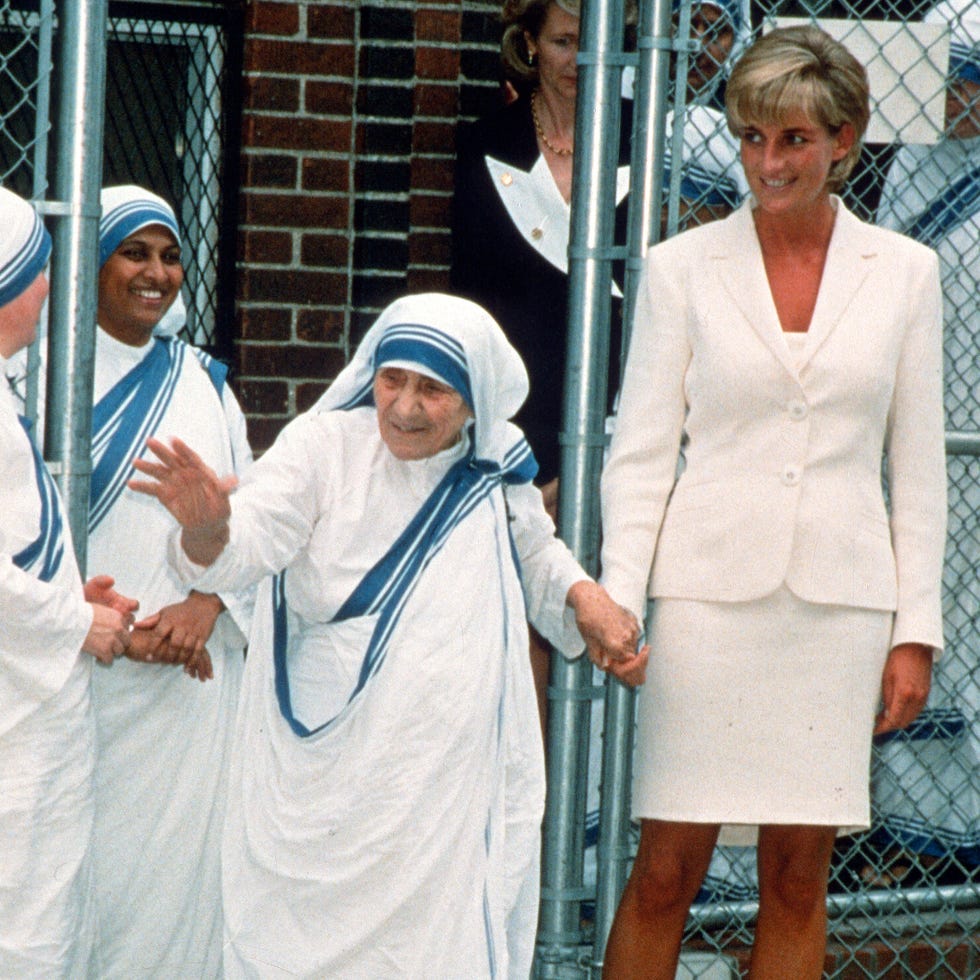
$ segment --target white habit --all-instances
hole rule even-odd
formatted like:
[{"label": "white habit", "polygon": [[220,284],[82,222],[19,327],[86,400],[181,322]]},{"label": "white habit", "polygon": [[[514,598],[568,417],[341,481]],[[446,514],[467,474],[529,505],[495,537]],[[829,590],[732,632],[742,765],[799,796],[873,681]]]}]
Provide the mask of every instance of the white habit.
[{"label": "white habit", "polygon": [[[976,783],[980,759],[980,678],[977,674],[980,610],[976,579],[980,556],[980,494],[975,457],[949,455],[949,524],[944,579],[944,609],[948,647],[935,666],[929,704],[909,730],[883,742],[873,776],[873,792],[881,817],[881,842],[936,856],[952,854],[965,866],[980,865],[980,786]],[[945,139],[933,146],[901,146],[886,179],[878,214],[879,223],[918,238],[939,253],[944,303],[945,408],[947,429],[974,434],[980,432],[980,373],[977,350],[980,327],[980,136],[969,139]]]},{"label": "white habit", "polygon": [[[141,663],[122,658],[93,674],[93,697],[97,727],[96,810],[93,857],[102,957],[100,978],[204,978],[221,976],[220,841],[230,745],[241,678],[250,607],[246,597],[222,594],[227,609],[219,616],[208,644],[215,677],[203,683],[190,677],[178,666]],[[169,568],[165,556],[173,519],[152,499],[124,489],[91,533],[88,557],[92,568],[114,575],[119,592],[140,599],[139,618],[185,598],[188,591]],[[218,471],[227,474],[251,461],[241,413],[226,385],[222,398],[191,349],[187,348],[169,403],[154,431],[157,438],[181,437]],[[95,403],[163,341],[153,340],[139,348],[120,343],[99,329],[96,342]]]},{"label": "white habit", "polygon": [[[87,853],[93,817],[91,780],[94,757],[93,727],[89,696],[90,657],[79,652],[92,622],[92,611],[85,601],[67,524],[63,524],[63,555],[60,566],[47,583],[14,563],[14,557],[38,538],[42,512],[35,456],[6,384],[0,381],[0,598],[0,976],[28,980],[86,977],[92,945]],[[7,363],[0,357],[0,378]]]},{"label": "white habit", "polygon": [[[235,742],[223,856],[227,977],[280,978],[528,978],[537,914],[540,829],[544,797],[543,753],[527,650],[527,619],[563,650],[575,656],[583,645],[564,602],[569,586],[587,577],[555,536],[538,491],[526,483],[502,487],[493,467],[509,465],[511,454],[484,452],[493,430],[522,437],[504,422],[526,394],[526,374],[508,344],[513,374],[493,373],[472,348],[466,350],[475,396],[476,433],[427,460],[400,461],[384,446],[373,405],[305,414],[289,425],[232,498],[231,543],[197,586],[235,588],[285,567],[285,602],[276,621],[268,579],[258,597]],[[397,568],[385,568],[381,605],[359,603],[368,575],[420,513],[441,530],[440,544],[403,553]],[[474,304],[437,297],[411,297],[392,306],[412,324],[432,324],[433,310],[461,311],[468,322],[490,318]],[[481,489],[444,524],[431,506],[462,472]],[[362,368],[370,385],[370,333],[346,377]],[[482,411],[494,397],[507,406],[488,419]],[[485,464],[470,465],[470,447]],[[343,389],[342,375],[327,394]]]}]

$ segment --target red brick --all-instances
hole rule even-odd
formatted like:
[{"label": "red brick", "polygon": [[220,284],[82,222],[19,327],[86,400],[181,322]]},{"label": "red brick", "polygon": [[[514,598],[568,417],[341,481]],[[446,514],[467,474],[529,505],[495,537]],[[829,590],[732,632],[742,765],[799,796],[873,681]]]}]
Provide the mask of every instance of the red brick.
[{"label": "red brick", "polygon": [[322,81],[308,80],[305,87],[304,100],[304,110],[310,114],[333,115],[349,115],[353,110],[353,86],[345,82]]},{"label": "red brick", "polygon": [[289,389],[288,384],[282,381],[253,380],[247,379],[239,382],[239,400],[244,411],[250,414],[285,414],[289,408]]},{"label": "red brick", "polygon": [[269,34],[284,35],[295,34],[299,28],[299,9],[297,5],[278,2],[262,2],[262,0],[252,0],[246,6],[245,30],[249,34]]},{"label": "red brick", "polygon": [[460,56],[457,48],[438,48],[422,46],[416,49],[415,63],[417,76],[424,79],[454,79],[459,76],[460,62]]},{"label": "red brick", "polygon": [[967,942],[945,949],[945,971],[935,978],[935,980],[959,980],[964,977],[977,976],[980,965],[978,954],[978,944],[977,935],[972,935]]},{"label": "red brick", "polygon": [[420,121],[413,126],[412,137],[412,147],[414,152],[453,154],[455,146],[455,126],[449,123]]},{"label": "red brick", "polygon": [[422,10],[417,12],[415,19],[416,42],[430,41],[456,43],[460,41],[461,18],[459,13],[454,11],[444,11]]},{"label": "red brick", "polygon": [[279,418],[258,418],[250,415],[247,419],[247,427],[249,442],[255,455],[259,456],[273,444],[276,438],[289,420],[287,417]]},{"label": "red brick", "polygon": [[316,343],[338,343],[342,341],[345,327],[345,316],[342,311],[333,309],[305,309],[299,311],[297,319],[297,339],[305,342]]},{"label": "red brick", "polygon": [[409,264],[414,265],[441,265],[448,266],[451,259],[451,237],[448,231],[429,233],[409,233]]},{"label": "red brick", "polygon": [[269,232],[245,230],[239,234],[240,255],[238,260],[245,263],[274,264],[284,265],[292,262],[293,254],[293,235],[288,232]]},{"label": "red brick", "polygon": [[291,338],[292,310],[280,308],[274,309],[244,306],[238,308],[239,339],[249,341],[261,340],[288,342]]},{"label": "red brick", "polygon": [[413,194],[410,203],[410,221],[412,226],[418,228],[448,228],[451,210],[451,197],[447,195],[423,194]]},{"label": "red brick", "polygon": [[335,120],[297,116],[275,116],[246,113],[244,128],[244,141],[249,146],[302,150],[316,149],[324,151],[345,152],[349,149],[351,133],[351,123],[349,119]]},{"label": "red brick", "polygon": [[267,270],[250,268],[243,271],[239,278],[239,298],[243,301],[305,305],[341,305],[346,297],[347,275],[343,274],[317,271],[293,270]]},{"label": "red brick", "polygon": [[240,225],[264,226],[274,228],[315,229],[320,230],[335,229],[347,231],[350,204],[348,197],[341,195],[322,195],[306,193],[292,194],[257,193],[245,191],[242,196]]},{"label": "red brick", "polygon": [[353,38],[354,32],[354,11],[353,6],[349,1],[344,5],[335,5],[324,3],[310,4],[307,9],[307,32],[310,37],[324,38],[349,39]]},{"label": "red brick", "polygon": [[252,378],[301,379],[324,381],[334,378],[344,365],[343,352],[340,348],[292,343],[287,345],[269,344],[244,344],[239,347],[240,379]]},{"label": "red brick", "polygon": [[348,235],[304,234],[301,239],[300,260],[303,266],[312,267],[346,267],[350,256],[350,243]]},{"label": "red brick", "polygon": [[257,152],[247,152],[243,154],[244,172],[243,186],[255,188],[277,188],[294,189],[297,185],[298,158],[292,155]]},{"label": "red brick", "polygon": [[329,384],[319,383],[303,383],[297,385],[295,396],[297,413],[309,410],[327,389]]},{"label": "red brick", "polygon": [[448,192],[453,191],[455,160],[451,157],[413,157],[411,165],[411,181],[410,186],[413,190],[432,190]]},{"label": "red brick", "polygon": [[346,192],[350,189],[351,181],[350,162],[348,158],[307,158],[302,159],[301,170],[301,185],[304,190]]},{"label": "red brick", "polygon": [[459,97],[458,88],[454,85],[438,84],[418,84],[415,89],[415,111],[417,115],[446,117],[455,119],[459,109]]},{"label": "red brick", "polygon": [[261,75],[249,75],[244,79],[244,103],[248,110],[296,112],[299,108],[300,88],[299,79]]},{"label": "red brick", "polygon": [[245,72],[265,72],[290,75],[337,75],[350,78],[354,73],[354,47],[352,43],[318,43],[257,39],[246,40],[244,62]]},{"label": "red brick", "polygon": [[449,290],[449,275],[448,270],[440,270],[409,268],[407,276],[407,286],[409,292],[445,292]]}]

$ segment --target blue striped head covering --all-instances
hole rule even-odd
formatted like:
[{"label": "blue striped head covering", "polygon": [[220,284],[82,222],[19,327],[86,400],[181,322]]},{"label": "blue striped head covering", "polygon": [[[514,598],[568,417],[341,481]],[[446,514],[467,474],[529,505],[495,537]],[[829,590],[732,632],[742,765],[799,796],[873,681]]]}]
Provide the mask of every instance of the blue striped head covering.
[{"label": "blue striped head covering", "polygon": [[168,229],[175,237],[177,244],[182,244],[174,211],[164,199],[138,185],[121,185],[103,189],[101,196],[102,214],[99,225],[99,268],[103,265],[125,239],[139,230],[151,225],[160,225]]},{"label": "blue striped head covering", "polygon": [[34,208],[19,196],[4,188],[0,188],[0,225],[4,229],[0,241],[0,306],[5,306],[23,293],[44,269],[48,262],[51,250],[51,238]]},{"label": "blue striped head covering", "polygon": [[372,325],[352,359],[315,406],[314,411],[327,411],[373,404],[373,381],[378,368],[386,364],[410,368],[449,385],[463,397],[474,416],[474,445],[477,456],[502,464],[522,433],[509,422],[528,394],[528,378],[523,362],[494,319],[482,307],[470,301],[446,294],[429,293],[406,296],[390,304]]},{"label": "blue striped head covering", "polygon": [[926,14],[924,22],[948,25],[950,30],[950,43],[948,77],[980,84],[980,11],[975,0],[943,0]]},{"label": "blue striped head covering", "polygon": [[452,388],[460,394],[471,411],[476,411],[465,353],[461,344],[456,340],[438,329],[424,324],[396,323],[386,328],[377,345],[374,355],[374,372],[384,366],[402,367],[432,377]]}]

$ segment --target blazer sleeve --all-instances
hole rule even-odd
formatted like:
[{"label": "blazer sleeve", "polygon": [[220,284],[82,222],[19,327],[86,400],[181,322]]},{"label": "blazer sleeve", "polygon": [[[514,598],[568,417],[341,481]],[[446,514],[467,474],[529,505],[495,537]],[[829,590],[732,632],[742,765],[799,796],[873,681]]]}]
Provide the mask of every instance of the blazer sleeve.
[{"label": "blazer sleeve", "polygon": [[609,458],[601,479],[603,536],[601,581],[613,597],[643,621],[652,564],[667,502],[676,477],[681,438],[686,414],[685,377],[692,356],[686,326],[686,304],[683,291],[683,278],[658,246],[649,253],[639,288],[619,408],[616,416]]},{"label": "blazer sleeve", "polygon": [[942,299],[938,261],[936,253],[924,250],[909,282],[909,325],[900,355],[886,433],[887,479],[891,506],[890,523],[899,592],[891,645],[914,641],[934,647],[937,652],[943,647],[941,600],[941,583],[945,545],[947,513],[943,402]]}]

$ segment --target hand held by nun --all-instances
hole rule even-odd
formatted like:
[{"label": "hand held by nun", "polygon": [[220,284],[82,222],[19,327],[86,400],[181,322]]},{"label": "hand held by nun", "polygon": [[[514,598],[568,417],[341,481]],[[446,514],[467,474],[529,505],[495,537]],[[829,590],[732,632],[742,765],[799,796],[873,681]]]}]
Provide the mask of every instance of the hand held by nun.
[{"label": "hand held by nun", "polygon": [[105,664],[111,664],[115,657],[124,653],[130,644],[129,618],[114,608],[96,603],[90,603],[93,613],[93,619],[81,649]]},{"label": "hand held by nun", "polygon": [[146,444],[160,462],[138,459],[133,460],[133,467],[151,480],[131,479],[127,485],[135,491],[155,497],[172,515],[183,528],[181,543],[186,555],[197,564],[207,566],[217,559],[229,539],[230,495],[237,485],[235,476],[219,477],[190,447],[175,437],[169,447],[157,439],[149,439]]},{"label": "hand held by nun", "polygon": [[644,682],[649,649],[646,645],[639,647],[641,631],[635,615],[615,602],[601,586],[591,581],[581,581],[572,586],[568,593],[567,602],[574,609],[578,628],[585,642],[589,658],[596,666],[630,686],[638,686]]}]

